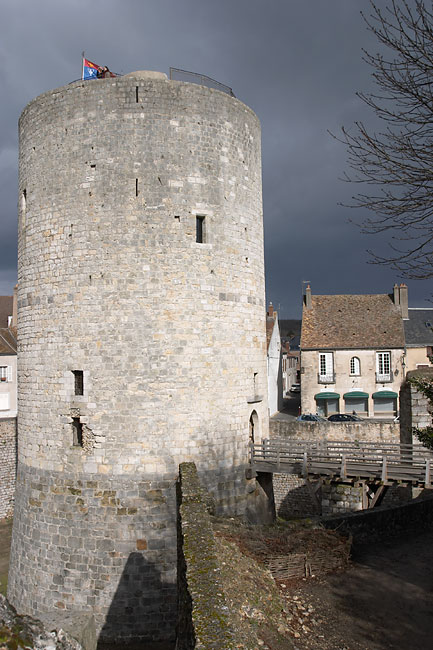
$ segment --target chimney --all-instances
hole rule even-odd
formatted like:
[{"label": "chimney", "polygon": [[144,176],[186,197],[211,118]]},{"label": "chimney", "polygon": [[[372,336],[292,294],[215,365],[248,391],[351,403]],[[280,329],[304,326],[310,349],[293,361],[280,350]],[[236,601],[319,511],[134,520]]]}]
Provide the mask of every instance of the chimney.
[{"label": "chimney", "polygon": [[402,318],[406,320],[409,319],[408,310],[408,288],[406,284],[401,284],[399,288],[399,297],[400,307]]},{"label": "chimney", "polygon": [[312,305],[311,294],[311,290],[310,285],[307,285],[305,292],[305,305],[306,309],[311,309]]},{"label": "chimney", "polygon": [[11,326],[13,327],[17,327],[17,291],[18,285],[15,285],[14,289],[13,298],[13,306],[12,317]]},{"label": "chimney", "polygon": [[393,288],[393,292],[394,304],[399,307],[400,303],[399,286],[395,283]]},{"label": "chimney", "polygon": [[273,317],[274,315],[274,311],[272,302],[270,302],[269,305],[267,313],[268,318],[269,317]]}]

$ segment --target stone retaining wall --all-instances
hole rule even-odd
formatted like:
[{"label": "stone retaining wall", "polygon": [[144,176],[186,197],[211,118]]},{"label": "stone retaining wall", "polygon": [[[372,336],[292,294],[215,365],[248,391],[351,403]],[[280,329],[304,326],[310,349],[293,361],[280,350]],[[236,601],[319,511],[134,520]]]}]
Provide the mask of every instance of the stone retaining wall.
[{"label": "stone retaining wall", "polygon": [[269,428],[270,438],[284,437],[288,437],[299,440],[306,440],[323,439],[344,441],[351,442],[357,441],[366,442],[392,442],[396,443],[400,442],[400,427],[399,423],[389,422],[368,421],[347,423],[334,423],[330,422],[318,423],[300,422],[293,420],[271,418],[269,422]]},{"label": "stone retaining wall", "polygon": [[0,519],[12,516],[14,504],[15,487],[17,460],[17,433],[16,418],[0,419]]},{"label": "stone retaining wall", "polygon": [[326,528],[337,529],[339,533],[346,535],[353,534],[355,542],[371,541],[413,531],[418,532],[422,530],[431,528],[433,524],[433,494],[432,497],[410,502],[399,506],[375,508],[356,513],[348,514],[344,516],[323,518],[321,522]]},{"label": "stone retaining wall", "polygon": [[321,514],[321,510],[317,500],[313,497],[312,492],[308,485],[306,480],[294,474],[273,473],[273,488],[275,504],[275,509],[277,517],[287,519],[291,517],[317,515]]}]

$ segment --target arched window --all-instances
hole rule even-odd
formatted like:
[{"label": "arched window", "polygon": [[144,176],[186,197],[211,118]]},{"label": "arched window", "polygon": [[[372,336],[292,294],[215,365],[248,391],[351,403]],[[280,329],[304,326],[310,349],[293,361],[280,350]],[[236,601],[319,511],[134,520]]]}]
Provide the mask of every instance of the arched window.
[{"label": "arched window", "polygon": [[249,439],[250,443],[254,443],[257,440],[259,432],[258,430],[259,424],[259,419],[256,411],[254,410],[253,410],[250,416],[249,423]]},{"label": "arched window", "polygon": [[356,376],[360,375],[360,361],[358,357],[352,357],[350,361],[350,375]]}]

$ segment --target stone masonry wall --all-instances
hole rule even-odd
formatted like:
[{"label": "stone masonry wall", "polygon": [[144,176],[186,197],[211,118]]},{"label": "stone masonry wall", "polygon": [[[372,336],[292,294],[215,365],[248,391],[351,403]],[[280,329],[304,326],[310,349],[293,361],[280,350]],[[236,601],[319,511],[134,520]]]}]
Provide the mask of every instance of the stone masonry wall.
[{"label": "stone masonry wall", "polygon": [[[19,468],[13,534],[18,543],[11,546],[11,565],[15,570],[10,572],[8,588],[20,604],[20,610],[35,615],[50,612],[93,611],[98,633],[101,638],[131,640],[142,638],[158,641],[174,637],[176,611],[176,511],[175,480],[146,477],[130,481],[124,476],[83,475],[75,477],[27,467],[21,464]],[[29,575],[28,568],[32,563],[39,564],[38,574]]]},{"label": "stone masonry wall", "polygon": [[331,529],[337,529],[340,534],[346,535],[353,534],[355,542],[371,542],[400,534],[406,534],[411,531],[419,532],[426,529],[430,529],[433,524],[433,498],[431,498],[396,506],[374,508],[360,512],[346,514],[346,516],[329,517],[322,519],[322,525]]},{"label": "stone masonry wall", "polygon": [[[409,444],[413,443],[412,427],[420,428],[424,428],[432,425],[432,416],[429,410],[428,398],[407,381],[401,386],[400,395],[401,411],[400,420],[402,436],[402,441]],[[420,378],[433,380],[433,368],[413,371],[408,372],[407,377],[415,376]]]},{"label": "stone masonry wall", "polygon": [[0,419],[0,519],[12,516],[14,505],[15,487],[17,458],[17,437],[16,418]]},{"label": "stone masonry wall", "polygon": [[177,650],[191,650],[196,647],[205,650],[229,650],[239,647],[242,639],[235,639],[234,629],[230,622],[230,611],[225,598],[220,576],[220,571],[212,528],[202,489],[199,482],[196,468],[193,463],[182,463],[179,469],[179,501],[178,602],[177,642],[176,646]]},{"label": "stone masonry wall", "polygon": [[298,517],[321,514],[320,499],[320,491],[316,500],[312,493],[314,486],[309,487],[306,480],[294,474],[273,473],[273,488],[276,516],[283,518]]},{"label": "stone masonry wall", "polygon": [[322,486],[322,515],[337,513],[346,513],[352,511],[357,511],[362,510],[363,504],[363,485],[355,486],[341,483],[329,482],[324,482]]},{"label": "stone masonry wall", "polygon": [[286,437],[296,440],[315,440],[315,439],[368,442],[392,442],[396,443],[400,442],[400,428],[399,423],[381,422],[376,421],[372,422],[366,421],[358,423],[334,423],[330,422],[320,423],[299,422],[294,420],[271,418],[269,422],[269,430],[271,438]]}]

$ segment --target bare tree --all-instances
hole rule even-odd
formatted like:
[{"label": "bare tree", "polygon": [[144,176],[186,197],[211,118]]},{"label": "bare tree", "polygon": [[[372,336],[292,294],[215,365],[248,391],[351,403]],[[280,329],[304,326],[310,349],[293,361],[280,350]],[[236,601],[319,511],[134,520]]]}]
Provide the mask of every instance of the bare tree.
[{"label": "bare tree", "polygon": [[367,208],[375,213],[360,224],[363,233],[378,233],[390,231],[392,251],[388,257],[373,255],[373,262],[389,265],[407,278],[420,279],[433,278],[433,2],[393,0],[382,10],[371,0],[371,13],[367,16],[362,14],[368,28],[377,38],[381,46],[381,53],[373,54],[364,51],[364,60],[371,66],[378,89],[377,94],[357,94],[384,122],[383,131],[370,133],[362,122],[356,122],[354,132],[343,128],[343,136],[338,138],[347,145],[349,166],[354,172],[346,175],[346,180],[372,186],[353,197],[354,206]]}]

